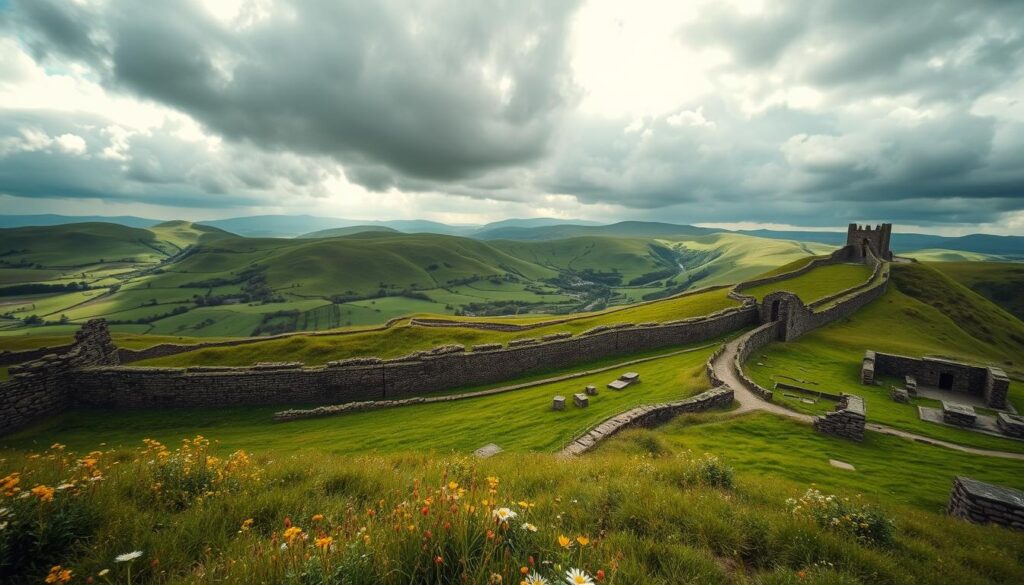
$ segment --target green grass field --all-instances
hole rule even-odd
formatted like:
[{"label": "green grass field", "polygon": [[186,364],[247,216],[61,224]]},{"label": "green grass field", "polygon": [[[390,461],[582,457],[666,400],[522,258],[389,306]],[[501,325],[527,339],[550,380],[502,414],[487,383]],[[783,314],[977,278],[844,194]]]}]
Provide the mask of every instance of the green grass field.
[{"label": "green grass field", "polygon": [[861,264],[834,264],[814,268],[809,272],[790,279],[758,286],[743,290],[743,293],[754,297],[760,300],[766,295],[772,292],[783,290],[794,293],[807,304],[865,282],[871,276],[871,270],[868,266]]},{"label": "green grass field", "polygon": [[[21,449],[38,447],[58,441],[82,450],[100,440],[110,445],[133,445],[147,437],[174,443],[179,437],[200,434],[217,437],[224,449],[261,449],[270,445],[283,450],[313,448],[335,453],[378,451],[396,452],[412,448],[466,453],[493,441],[513,451],[552,451],[561,448],[572,436],[614,414],[639,405],[682,399],[710,387],[702,367],[715,345],[675,356],[662,358],[611,371],[492,396],[274,424],[270,423],[272,413],[283,408],[253,408],[199,409],[119,412],[116,417],[99,417],[93,412],[77,412],[61,415],[30,431],[0,438],[0,445]],[[551,411],[551,397],[559,393],[570,398],[590,383],[601,389],[586,410],[570,406],[562,412]],[[630,369],[641,373],[642,382],[623,391],[607,390],[604,385]],[[629,359],[625,357],[551,373],[545,376],[580,371]],[[493,387],[520,382],[514,379]]]}]

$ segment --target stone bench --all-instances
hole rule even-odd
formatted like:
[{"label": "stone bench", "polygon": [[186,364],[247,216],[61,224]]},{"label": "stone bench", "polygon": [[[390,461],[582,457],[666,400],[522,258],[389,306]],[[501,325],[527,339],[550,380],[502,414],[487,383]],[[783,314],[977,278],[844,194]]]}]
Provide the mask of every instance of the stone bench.
[{"label": "stone bench", "polygon": [[622,380],[617,379],[607,384],[607,387],[614,390],[622,390],[629,386],[629,383]]},{"label": "stone bench", "polygon": [[997,413],[996,424],[1000,431],[1007,435],[1019,438],[1024,438],[1024,417],[1003,412]]},{"label": "stone bench", "polygon": [[573,402],[576,407],[584,408],[589,406],[589,398],[587,394],[583,393],[576,393],[573,397]]},{"label": "stone bench", "polygon": [[976,413],[972,406],[956,403],[946,401],[942,401],[943,420],[949,424],[965,427],[971,427],[975,426],[976,420]]},{"label": "stone bench", "polygon": [[947,508],[948,514],[971,522],[982,524],[994,524],[1017,530],[1024,530],[1024,492],[1016,489],[995,485],[964,477],[955,477]]},{"label": "stone bench", "polygon": [[565,396],[557,395],[553,397],[552,404],[552,409],[558,411],[565,410],[565,405],[566,401]]}]

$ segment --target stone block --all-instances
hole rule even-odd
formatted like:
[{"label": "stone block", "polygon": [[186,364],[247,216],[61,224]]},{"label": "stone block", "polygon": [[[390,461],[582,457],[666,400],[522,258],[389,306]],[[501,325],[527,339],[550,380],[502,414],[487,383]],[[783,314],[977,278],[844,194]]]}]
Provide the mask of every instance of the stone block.
[{"label": "stone block", "polygon": [[945,401],[942,401],[943,418],[945,422],[958,426],[969,427],[974,427],[976,420],[976,414],[973,407],[967,405]]},{"label": "stone block", "polygon": [[1024,417],[1018,415],[1002,412],[998,412],[996,419],[996,423],[1001,432],[1008,435],[1019,438],[1024,438]]},{"label": "stone block", "polygon": [[629,386],[629,383],[622,380],[617,379],[607,384],[607,387],[613,390],[622,390]]},{"label": "stone block", "polygon": [[573,397],[573,402],[576,407],[584,408],[589,406],[589,398],[587,394],[583,393],[576,393]]},{"label": "stone block", "polygon": [[910,403],[910,395],[907,389],[903,388],[899,388],[894,386],[891,390],[890,395],[893,401],[900,403]]},{"label": "stone block", "polygon": [[594,385],[587,385],[585,388],[585,394],[589,395],[590,396],[594,396],[598,394],[598,390],[596,386]]},{"label": "stone block", "polygon": [[566,402],[565,396],[557,395],[552,398],[552,409],[556,411],[561,411],[565,410]]}]

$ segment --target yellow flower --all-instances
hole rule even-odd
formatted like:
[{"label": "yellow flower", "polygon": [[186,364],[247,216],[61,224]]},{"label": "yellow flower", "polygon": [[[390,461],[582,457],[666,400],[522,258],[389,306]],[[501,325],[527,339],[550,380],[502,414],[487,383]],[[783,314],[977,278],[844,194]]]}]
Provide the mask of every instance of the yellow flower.
[{"label": "yellow flower", "polygon": [[52,502],[55,489],[42,485],[38,485],[31,489],[31,493],[39,498],[43,502]]},{"label": "yellow flower", "polygon": [[314,543],[316,547],[326,551],[330,548],[333,542],[333,538],[329,536],[323,536],[316,539]]},{"label": "yellow flower", "polygon": [[572,545],[572,540],[567,537],[561,534],[558,538],[559,545],[563,548],[569,549]]},{"label": "yellow flower", "polygon": [[457,482],[451,481],[453,482],[449,482],[448,487],[449,491],[454,491],[458,489],[459,485]]},{"label": "yellow flower", "polygon": [[580,535],[581,536],[577,536],[576,541],[582,546],[586,546],[588,545],[590,541],[588,537]]},{"label": "yellow flower", "polygon": [[240,530],[242,531],[246,531],[250,530],[254,523],[254,519],[250,518],[244,520],[241,526]]},{"label": "yellow flower", "polygon": [[518,504],[521,508],[528,509],[535,507],[535,504],[531,503],[527,501],[519,501]]},{"label": "yellow flower", "polygon": [[291,542],[300,537],[302,533],[302,528],[295,526],[293,526],[288,528],[283,532],[283,536],[286,541]]}]

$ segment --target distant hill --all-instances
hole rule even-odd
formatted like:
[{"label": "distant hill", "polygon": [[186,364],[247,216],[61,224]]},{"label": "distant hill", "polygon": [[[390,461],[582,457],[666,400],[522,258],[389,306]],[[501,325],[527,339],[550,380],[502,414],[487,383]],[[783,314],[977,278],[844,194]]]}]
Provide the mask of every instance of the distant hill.
[{"label": "distant hill", "polygon": [[376,226],[390,228],[397,231],[408,233],[432,233],[448,235],[468,235],[474,231],[475,226],[454,226],[427,220],[404,220],[376,221],[356,220],[305,215],[263,215],[204,221],[198,223],[220,228],[239,235],[251,237],[295,237],[324,230],[362,226]]},{"label": "distant hill", "polygon": [[298,236],[301,239],[313,239],[339,237],[370,232],[377,233],[400,233],[398,230],[384,226],[364,225],[358,225],[349,227],[337,228],[333,228],[312,232]]},{"label": "distant hill", "polygon": [[112,223],[130,227],[149,227],[161,223],[161,220],[157,220],[131,216],[67,216],[55,214],[37,214],[33,215],[0,215],[0,228],[7,228],[37,226],[50,226],[77,223]]},{"label": "distant hill", "polygon": [[645,237],[650,238],[680,236],[694,236],[705,235],[723,231],[718,229],[654,222],[627,221],[608,225],[566,225],[562,224],[538,227],[508,227],[480,231],[474,236],[481,239],[492,240],[504,239],[511,240],[552,240],[588,236]]},{"label": "distant hill", "polygon": [[492,230],[507,228],[531,228],[561,225],[574,225],[593,226],[604,225],[598,222],[576,219],[544,218],[513,218],[489,223],[479,227],[478,232],[486,232]]},{"label": "distant hill", "polygon": [[[1002,236],[983,234],[977,234],[955,237],[910,233],[897,233],[892,234],[891,248],[898,253],[929,249],[953,250],[1024,258],[1024,236]],[[788,239],[809,242],[816,242],[839,246],[846,242],[846,232],[786,231],[758,230],[745,230],[738,232],[759,237],[778,239]]]},{"label": "distant hill", "polygon": [[146,229],[129,227],[111,223],[91,222],[53,226],[9,228],[0,230],[0,258],[7,266],[30,265],[73,267],[113,261],[152,262],[175,253],[177,248],[161,243],[154,232]]}]

